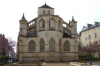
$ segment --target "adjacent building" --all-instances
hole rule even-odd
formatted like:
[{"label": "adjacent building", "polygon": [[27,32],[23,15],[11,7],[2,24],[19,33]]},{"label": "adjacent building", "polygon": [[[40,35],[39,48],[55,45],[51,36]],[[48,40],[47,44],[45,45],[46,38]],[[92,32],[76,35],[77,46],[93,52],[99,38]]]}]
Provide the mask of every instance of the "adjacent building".
[{"label": "adjacent building", "polygon": [[83,26],[82,31],[80,31],[80,33],[78,35],[78,40],[79,46],[82,45],[80,46],[85,46],[90,44],[94,42],[95,41],[97,41],[97,44],[100,44],[100,22],[96,22],[93,24],[87,24],[87,26]]},{"label": "adjacent building", "polygon": [[[20,29],[18,37],[17,52],[17,56],[20,62],[21,61],[48,61],[46,62],[53,61],[57,61],[57,62],[61,61],[65,61],[78,60],[78,50],[77,33],[77,20],[76,22],[72,16],[72,20],[69,23],[65,22],[62,18],[57,15],[54,14],[54,8],[51,7],[46,4],[44,4],[44,5],[38,8],[38,16],[30,21],[28,22],[25,18],[24,13],[22,19],[19,21],[20,25]],[[62,25],[66,25],[66,27],[64,26]]]}]

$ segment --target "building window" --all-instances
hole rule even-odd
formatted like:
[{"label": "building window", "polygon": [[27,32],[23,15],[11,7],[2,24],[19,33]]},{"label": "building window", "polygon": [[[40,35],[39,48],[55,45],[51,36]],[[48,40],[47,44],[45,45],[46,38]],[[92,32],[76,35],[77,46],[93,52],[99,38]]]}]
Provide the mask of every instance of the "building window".
[{"label": "building window", "polygon": [[88,39],[91,39],[91,35],[88,35]]},{"label": "building window", "polygon": [[99,31],[100,30],[100,26],[98,26]]},{"label": "building window", "polygon": [[87,36],[86,39],[87,41]]},{"label": "building window", "polygon": [[97,34],[95,32],[95,38],[97,38]]},{"label": "building window", "polygon": [[50,41],[49,48],[50,51],[55,51],[55,42],[52,38]]},{"label": "building window", "polygon": [[42,20],[40,20],[40,28],[45,28],[45,22],[42,18]]},{"label": "building window", "polygon": [[43,39],[41,39],[40,44],[40,51],[45,51],[45,43]]},{"label": "building window", "polygon": [[45,21],[43,19],[42,27],[45,28]]},{"label": "building window", "polygon": [[34,42],[35,41],[31,41],[29,44],[29,52],[33,52],[36,51],[36,46]]},{"label": "building window", "polygon": [[82,36],[84,36],[84,33],[82,33]]},{"label": "building window", "polygon": [[68,41],[66,41],[63,46],[63,51],[70,51],[70,45]]},{"label": "building window", "polygon": [[60,38],[59,43],[59,51],[62,51],[61,40]]}]

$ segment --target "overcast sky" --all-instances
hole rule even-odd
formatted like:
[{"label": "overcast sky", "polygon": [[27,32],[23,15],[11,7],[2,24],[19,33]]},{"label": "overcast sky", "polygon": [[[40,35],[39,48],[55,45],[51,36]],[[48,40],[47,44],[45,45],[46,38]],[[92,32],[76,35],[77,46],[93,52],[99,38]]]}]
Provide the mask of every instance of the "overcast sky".
[{"label": "overcast sky", "polygon": [[[16,41],[17,41],[18,34],[19,30],[19,21],[22,17],[23,13],[25,14],[25,18],[29,21],[35,18],[36,16],[37,18],[37,11],[38,7],[39,7],[45,4],[45,0],[0,0],[0,33],[5,34],[7,38],[8,37],[9,37]],[[51,7],[55,8],[55,15],[59,15],[62,19],[68,23],[68,21],[72,19],[72,16],[74,16],[74,19],[78,22],[77,25],[78,32],[82,30],[82,27],[87,25],[87,23],[95,24],[93,23],[96,21],[100,22],[100,0],[46,0],[47,5],[51,6]]]}]

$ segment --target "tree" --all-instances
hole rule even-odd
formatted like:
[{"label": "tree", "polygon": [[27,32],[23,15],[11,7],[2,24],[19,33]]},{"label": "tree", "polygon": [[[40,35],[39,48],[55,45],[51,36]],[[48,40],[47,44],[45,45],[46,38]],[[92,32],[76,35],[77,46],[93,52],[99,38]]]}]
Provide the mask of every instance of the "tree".
[{"label": "tree", "polygon": [[92,53],[99,51],[98,50],[97,41],[94,42],[89,44],[89,45],[82,47],[81,51],[84,52],[90,53],[89,54],[89,59],[90,61],[92,57]]},{"label": "tree", "polygon": [[0,34],[0,50],[3,57],[2,64],[2,66],[4,66],[4,64],[5,58],[4,58],[6,54],[10,53],[15,50],[12,48],[15,46],[15,42],[10,39],[8,39],[3,35],[5,34],[1,35],[3,34]]}]

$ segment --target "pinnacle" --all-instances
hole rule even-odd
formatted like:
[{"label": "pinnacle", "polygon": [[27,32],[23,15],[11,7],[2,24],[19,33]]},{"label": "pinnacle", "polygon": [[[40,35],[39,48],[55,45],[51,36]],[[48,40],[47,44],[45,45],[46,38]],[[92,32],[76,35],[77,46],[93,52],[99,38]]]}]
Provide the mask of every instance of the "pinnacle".
[{"label": "pinnacle", "polygon": [[72,17],[72,21],[75,21],[73,15]]},{"label": "pinnacle", "polygon": [[24,12],[21,20],[26,20],[24,14]]}]

